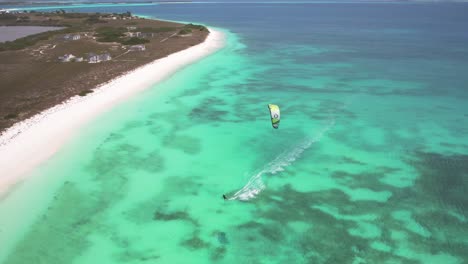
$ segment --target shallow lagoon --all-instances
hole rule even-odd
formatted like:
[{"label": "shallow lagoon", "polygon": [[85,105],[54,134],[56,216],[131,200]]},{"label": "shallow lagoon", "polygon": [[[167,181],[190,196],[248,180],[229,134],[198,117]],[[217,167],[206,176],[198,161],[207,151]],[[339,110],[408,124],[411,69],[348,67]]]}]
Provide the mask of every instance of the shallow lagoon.
[{"label": "shallow lagoon", "polygon": [[10,41],[30,35],[41,33],[43,32],[56,30],[63,29],[60,27],[52,27],[32,26],[0,26],[0,42]]}]

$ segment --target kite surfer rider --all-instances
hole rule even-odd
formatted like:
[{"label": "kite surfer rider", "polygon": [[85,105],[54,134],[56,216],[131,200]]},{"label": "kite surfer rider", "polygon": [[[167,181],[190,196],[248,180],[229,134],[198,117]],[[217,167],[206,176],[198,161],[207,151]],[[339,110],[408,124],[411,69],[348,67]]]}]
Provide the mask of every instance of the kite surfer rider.
[{"label": "kite surfer rider", "polygon": [[[280,120],[280,110],[278,105],[272,104],[268,104],[268,107],[270,114],[272,126],[274,129],[278,129],[279,128]],[[228,200],[234,200],[238,199],[238,195],[236,195],[240,192],[237,192],[229,199],[226,194],[223,194],[222,196],[225,201]],[[252,193],[248,193],[247,195],[250,196],[254,196],[258,194],[259,192],[259,190],[253,190]]]}]

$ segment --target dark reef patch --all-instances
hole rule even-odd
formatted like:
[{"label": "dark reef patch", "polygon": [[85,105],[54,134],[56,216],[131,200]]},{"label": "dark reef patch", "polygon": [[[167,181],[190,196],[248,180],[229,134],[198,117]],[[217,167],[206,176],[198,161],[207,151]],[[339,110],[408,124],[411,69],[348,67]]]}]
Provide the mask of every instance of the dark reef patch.
[{"label": "dark reef patch", "polygon": [[226,251],[227,251],[225,247],[217,247],[212,250],[211,249],[210,259],[213,261],[219,261],[225,257]]},{"label": "dark reef patch", "polygon": [[219,231],[221,232],[217,232],[217,236],[218,242],[224,245],[230,244],[229,243],[229,239],[228,241],[227,234],[225,232]]},{"label": "dark reef patch", "polygon": [[[255,243],[262,241],[266,248],[275,253],[270,254],[281,254],[281,241],[287,241],[291,238],[290,234],[294,231],[285,229],[285,227],[291,221],[300,221],[306,223],[312,223],[313,227],[307,231],[296,236],[293,241],[287,243],[294,243],[301,253],[301,259],[309,262],[326,263],[333,260],[337,263],[347,263],[352,252],[349,245],[358,245],[362,248],[367,248],[367,242],[362,239],[354,237],[348,234],[347,228],[351,227],[352,223],[338,220],[320,210],[313,208],[314,205],[329,201],[336,201],[337,196],[341,200],[348,202],[346,195],[338,191],[315,193],[304,193],[298,192],[293,189],[289,185],[285,185],[281,190],[277,191],[266,190],[263,194],[261,204],[266,203],[270,205],[267,210],[261,208],[265,207],[259,206],[255,216],[256,219],[268,219],[268,223],[254,221],[250,221],[237,226],[238,233],[244,241],[252,241]],[[279,196],[284,199],[274,199]]]},{"label": "dark reef patch", "polygon": [[116,146],[111,144],[108,145],[104,145],[95,151],[93,158],[87,169],[92,173],[96,173],[97,175],[110,174],[116,174],[125,175],[125,172],[129,170],[142,170],[154,173],[162,171],[164,168],[164,158],[156,150],[146,154],[141,148],[130,144],[120,144]]},{"label": "dark reef patch", "polygon": [[168,196],[173,195],[196,195],[203,184],[197,181],[200,178],[196,176],[189,176],[191,177],[185,176],[186,177],[178,176],[169,176],[164,181],[164,191]]},{"label": "dark reef patch", "polygon": [[163,135],[163,134],[165,131],[165,129],[163,125],[161,124],[154,124],[154,121],[150,121],[152,122],[152,124],[147,126],[149,133],[150,133],[154,136],[158,136]]},{"label": "dark reef patch", "polygon": [[130,248],[126,248],[125,250],[121,251],[115,255],[115,259],[120,262],[126,263],[133,262],[136,260],[143,262],[152,261],[148,263],[152,263],[160,258],[158,254],[151,252],[139,250],[132,249]]},{"label": "dark reef patch", "polygon": [[135,160],[134,165],[140,169],[153,173],[155,173],[163,171],[165,167],[164,166],[164,160],[163,156],[158,153],[160,152],[154,151],[147,154],[143,157]]},{"label": "dark reef patch", "polygon": [[163,142],[164,146],[180,150],[188,154],[194,155],[200,152],[201,150],[201,144],[200,140],[194,137],[185,135],[178,135],[175,133],[171,133],[171,134],[165,137],[164,136]]},{"label": "dark reef patch", "polygon": [[166,212],[162,212],[161,210],[157,210],[154,214],[153,218],[154,220],[163,221],[182,220],[190,219],[188,213],[184,211]]},{"label": "dark reef patch", "polygon": [[205,249],[210,247],[210,245],[209,243],[202,240],[199,236],[199,232],[198,231],[194,231],[196,232],[193,232],[192,237],[188,239],[181,242],[180,244],[183,246],[192,250],[196,250]]},{"label": "dark reef patch", "polygon": [[193,224],[195,226],[199,226],[198,221],[190,216],[187,210],[170,210],[170,203],[173,196],[190,196],[197,195],[198,189],[200,188],[201,184],[196,181],[197,177],[196,176],[188,177],[172,176],[164,179],[162,190],[150,198],[146,200],[136,204],[127,210],[123,212],[126,218],[131,221],[138,224],[145,223],[152,221],[173,221],[177,220],[186,221]]},{"label": "dark reef patch", "polygon": [[366,165],[366,163],[349,157],[345,156],[342,157],[342,162],[340,163],[349,164],[362,165]]},{"label": "dark reef patch", "polygon": [[189,114],[190,119],[197,123],[218,122],[226,120],[226,118],[229,112],[225,110],[218,109],[223,106],[227,105],[227,103],[221,99],[212,96],[206,98],[202,100],[202,102],[192,109]]},{"label": "dark reef patch", "polygon": [[165,207],[161,207],[157,209],[156,209],[153,215],[153,220],[158,221],[174,221],[179,220],[188,222],[194,225],[195,226],[199,226],[199,224],[197,220],[193,218],[185,211],[167,211]]},{"label": "dark reef patch", "polygon": [[112,177],[112,183],[109,182],[110,178],[103,176],[98,179],[95,190],[88,192],[83,192],[75,183],[66,181],[59,189],[47,210],[33,225],[24,238],[18,244],[4,263],[12,264],[21,263],[43,263],[40,259],[48,259],[47,264],[56,263],[68,263],[88,248],[92,244],[85,238],[90,234],[94,232],[102,232],[104,225],[102,218],[113,201],[121,198],[126,181],[120,177]]},{"label": "dark reef patch", "polygon": [[125,137],[123,134],[119,133],[110,133],[105,139],[103,143],[108,143],[121,140],[126,138]]},{"label": "dark reef patch", "polygon": [[[328,190],[316,192],[298,192],[288,185],[276,190],[266,189],[256,201],[258,206],[254,213],[253,218],[259,220],[249,221],[236,226],[236,241],[241,240],[252,245],[247,255],[255,255],[268,249],[274,252],[268,255],[280,254],[284,247],[279,246],[278,241],[287,241],[295,248],[299,249],[300,256],[291,257],[291,261],[296,261],[310,263],[348,263],[350,259],[357,257],[373,263],[389,261],[400,263],[418,263],[417,259],[409,259],[394,255],[392,249],[400,247],[398,240],[394,240],[391,234],[393,230],[406,232],[408,243],[414,245],[414,250],[432,254],[443,252],[459,257],[466,257],[467,253],[462,250],[467,246],[460,238],[460,234],[466,234],[462,227],[463,223],[456,217],[448,215],[444,208],[437,208],[429,207],[425,210],[420,201],[425,197],[420,191],[412,188],[399,188],[388,186],[380,182],[375,171],[364,175],[354,174],[344,174],[343,177],[356,177],[355,182],[356,187],[362,188],[366,186],[372,189],[389,191],[395,194],[385,203],[370,201],[351,201],[349,197],[340,190]],[[396,221],[392,216],[393,210],[406,210],[411,211],[414,219],[421,227],[438,236],[424,237],[405,228],[400,221]],[[375,240],[350,234],[349,230],[356,229],[361,221],[373,225],[381,231]],[[377,250],[371,247],[371,242],[377,240],[387,245],[391,250],[387,252]],[[308,231],[297,231],[288,227],[288,222],[303,222]],[[359,216],[372,215],[368,220],[355,220]],[[413,210],[418,207],[424,210]]]},{"label": "dark reef patch", "polygon": [[128,130],[130,130],[143,127],[145,126],[145,122],[143,121],[130,121],[125,123],[122,129],[122,132],[127,133],[128,133]]},{"label": "dark reef patch", "polygon": [[415,187],[419,189],[422,192],[427,194],[429,199],[436,203],[441,202],[446,206],[452,207],[456,209],[458,208],[465,213],[468,212],[468,155],[446,155],[435,153],[419,152],[415,152],[415,159],[411,163],[418,171],[420,175],[416,182]]}]

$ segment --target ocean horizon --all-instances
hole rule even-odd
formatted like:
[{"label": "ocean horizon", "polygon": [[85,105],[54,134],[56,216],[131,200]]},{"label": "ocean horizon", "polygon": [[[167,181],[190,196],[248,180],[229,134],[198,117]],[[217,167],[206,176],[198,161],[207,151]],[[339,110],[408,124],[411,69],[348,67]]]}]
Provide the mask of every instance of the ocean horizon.
[{"label": "ocean horizon", "polygon": [[[67,12],[127,12],[157,19],[198,23],[223,31],[227,36],[226,46],[221,50],[189,66],[105,113],[83,127],[78,134],[53,157],[33,171],[26,180],[0,199],[0,241],[8,241],[8,251],[0,252],[0,264],[39,263],[357,263],[466,263],[468,242],[468,121],[468,31],[468,3],[264,3],[200,3],[148,5],[83,5],[66,8]],[[272,129],[268,107],[270,103],[280,105],[281,121],[278,129]],[[17,230],[4,230],[2,224],[18,223]]]}]

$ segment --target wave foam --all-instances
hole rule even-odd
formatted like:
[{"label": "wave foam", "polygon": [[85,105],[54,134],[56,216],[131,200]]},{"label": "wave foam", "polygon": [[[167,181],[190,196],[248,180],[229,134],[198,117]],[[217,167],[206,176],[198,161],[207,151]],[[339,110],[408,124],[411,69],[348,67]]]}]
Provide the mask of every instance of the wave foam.
[{"label": "wave foam", "polygon": [[262,179],[262,176],[268,174],[275,174],[279,172],[284,171],[285,168],[290,165],[300,157],[304,151],[311,147],[315,143],[319,141],[325,134],[325,133],[335,125],[335,118],[333,117],[328,120],[327,124],[312,137],[306,139],[288,151],[286,151],[277,156],[274,160],[270,162],[263,168],[258,172],[254,174],[244,186],[228,199],[231,200],[237,200],[246,201],[250,200],[254,198],[263,191],[266,187]]}]

